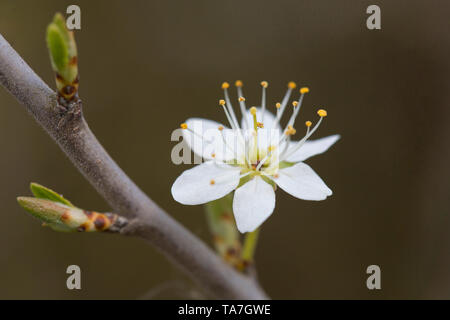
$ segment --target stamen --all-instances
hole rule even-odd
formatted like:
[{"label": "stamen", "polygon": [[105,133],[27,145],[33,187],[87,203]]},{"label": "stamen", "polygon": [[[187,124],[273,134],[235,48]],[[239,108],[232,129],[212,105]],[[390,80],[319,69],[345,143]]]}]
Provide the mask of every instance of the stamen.
[{"label": "stamen", "polygon": [[257,108],[255,107],[251,107],[250,110],[250,112],[253,117],[254,130],[256,131],[257,129],[257,117],[256,119]]},{"label": "stamen", "polygon": [[253,126],[255,133],[254,138],[255,136],[255,144],[257,153],[256,157],[258,161],[259,159],[259,155],[258,138],[258,134],[257,132],[258,128],[257,115],[256,117],[257,112],[257,108],[255,107],[251,107],[250,110],[251,115],[252,113],[253,119]]},{"label": "stamen", "polygon": [[227,109],[226,105],[225,100],[221,99],[219,101],[219,105],[222,106],[226,116],[229,123],[232,128],[232,129],[236,130],[236,128],[232,119]]},{"label": "stamen", "polygon": [[281,107],[281,103],[277,102],[279,103],[276,103],[275,108],[276,106],[276,120],[279,116],[280,108]]},{"label": "stamen", "polygon": [[240,126],[237,119],[232,106],[228,93],[229,84],[226,82],[225,81],[222,85],[222,89],[224,90],[224,94],[226,102],[226,105],[228,109],[228,112],[232,121],[233,121],[235,129],[240,129]]},{"label": "stamen", "polygon": [[302,103],[304,96],[310,90],[306,87],[304,87],[299,90],[299,91],[301,94],[298,101],[295,101],[292,103],[294,108],[293,113],[290,118],[288,122],[288,125],[294,126],[296,117],[297,117],[301,108]]},{"label": "stamen", "polygon": [[257,122],[257,127],[260,128],[264,128],[264,124],[261,122]]},{"label": "stamen", "polygon": [[321,117],[326,117],[327,115],[327,111],[323,109],[319,109],[321,110],[318,110],[317,114]]},{"label": "stamen", "polygon": [[[245,98],[241,96],[238,99],[242,116],[245,120],[245,125],[246,123],[247,128],[250,128],[250,126],[247,115],[246,116],[246,111]],[[242,94],[242,91],[239,86],[238,89],[238,94]]]},{"label": "stamen", "polygon": [[237,90],[239,98],[239,103],[242,116],[245,120],[245,123],[247,127],[247,129],[250,129],[251,127],[246,112],[245,98],[243,97],[243,93],[242,88],[243,84],[241,80],[237,80],[235,83],[235,85],[237,88]]},{"label": "stamen", "polygon": [[312,123],[311,121],[306,121],[305,124],[308,128],[311,127]]},{"label": "stamen", "polygon": [[214,185],[215,184],[215,180],[213,179],[210,180],[210,185]]},{"label": "stamen", "polygon": [[181,123],[183,124],[180,124],[180,127],[183,129],[187,129],[188,127],[189,126],[185,123]]},{"label": "stamen", "polygon": [[262,90],[262,99],[261,103],[262,113],[261,121],[264,122],[264,117],[266,106],[266,88],[268,87],[268,83],[267,81],[263,81],[261,82]]},{"label": "stamen", "polygon": [[282,161],[300,149],[307,140],[317,129],[320,125],[323,119],[327,114],[326,110],[320,109],[318,112],[320,118],[312,130],[308,130],[311,128],[307,125],[307,134],[299,141],[297,143],[288,153],[284,155],[285,154],[280,155],[280,161]]},{"label": "stamen", "polygon": [[279,109],[279,112],[277,112],[277,115],[275,120],[272,126],[272,128],[276,127],[277,126],[284,112],[286,106],[290,98],[292,91],[292,90],[296,88],[296,86],[295,82],[289,82],[287,91],[281,103],[280,108],[276,107]]},{"label": "stamen", "polygon": [[300,89],[300,93],[303,94],[308,93],[309,92],[309,88],[307,87],[303,87]]},{"label": "stamen", "polygon": [[294,135],[296,133],[296,129],[293,127],[289,125],[287,129],[285,131],[285,135],[288,136]]}]

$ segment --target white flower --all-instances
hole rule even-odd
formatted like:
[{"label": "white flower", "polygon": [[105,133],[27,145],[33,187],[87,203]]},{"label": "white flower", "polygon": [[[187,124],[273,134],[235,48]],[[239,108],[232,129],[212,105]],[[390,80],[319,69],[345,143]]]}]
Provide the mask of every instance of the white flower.
[{"label": "white flower", "polygon": [[192,150],[207,161],[184,172],[177,178],[172,187],[172,194],[175,200],[185,205],[196,205],[206,203],[223,197],[234,190],[233,210],[238,230],[242,233],[255,231],[272,213],[275,206],[275,193],[276,185],[293,196],[305,200],[323,200],[333,193],[311,167],[302,162],[310,157],[324,152],[339,139],[339,134],[312,141],[306,141],[316,130],[327,113],[322,109],[318,110],[319,119],[313,128],[310,121],[306,121],[306,134],[300,141],[291,141],[291,136],[296,133],[294,126],[305,94],[309,92],[309,88],[301,88],[299,98],[292,103],[293,112],[286,126],[282,131],[280,120],[287,106],[292,92],[297,85],[291,81],[281,103],[276,104],[277,112],[275,116],[266,110],[266,89],[268,85],[266,81],[262,82],[262,100],[260,108],[253,107],[247,110],[242,92],[242,81],[236,81],[241,112],[243,116],[241,123],[237,121],[228,93],[229,83],[223,83],[225,99],[218,102],[223,109],[230,124],[231,129],[215,121],[192,117],[182,124],[184,139]]}]

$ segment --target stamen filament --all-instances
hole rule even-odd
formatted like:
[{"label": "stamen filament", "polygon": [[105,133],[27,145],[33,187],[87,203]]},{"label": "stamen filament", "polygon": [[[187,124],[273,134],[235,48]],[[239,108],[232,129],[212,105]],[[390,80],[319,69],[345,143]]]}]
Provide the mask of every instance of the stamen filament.
[{"label": "stamen filament", "polygon": [[238,122],[232,106],[231,101],[228,94],[228,90],[229,84],[225,82],[226,83],[222,84],[222,87],[224,91],[225,101],[226,99],[226,105],[228,109],[229,115],[230,113],[231,118],[235,125],[235,128],[240,129],[240,126]]},{"label": "stamen filament", "polygon": [[248,129],[252,128],[251,127],[247,116],[245,100],[243,93],[242,86],[243,86],[242,81],[238,80],[237,80],[235,84],[236,85],[239,98],[239,102],[242,116],[245,120],[245,121],[247,128]]},{"label": "stamen filament", "polygon": [[306,141],[317,129],[321,123],[323,119],[323,117],[320,117],[319,121],[316,124],[312,130],[308,130],[310,129],[308,126],[307,130],[307,134],[300,140],[297,143],[291,150],[284,155],[280,155],[280,161],[282,161],[290,156],[301,148]]},{"label": "stamen filament", "polygon": [[262,96],[261,107],[262,111],[261,122],[264,122],[264,117],[266,106],[266,89],[268,86],[268,85],[267,81],[263,81],[261,82],[262,90]]},{"label": "stamen filament", "polygon": [[280,112],[277,112],[277,115],[272,127],[273,129],[278,124],[284,112],[286,106],[290,98],[292,91],[296,86],[297,85],[293,82],[291,82],[288,84],[288,88],[286,93],[281,103],[281,105],[279,109]]},{"label": "stamen filament", "polygon": [[259,155],[258,138],[258,123],[256,114],[257,112],[257,108],[255,107],[250,108],[250,110],[253,117],[253,126],[255,134],[255,143],[257,155],[256,156],[257,160],[259,160]]}]

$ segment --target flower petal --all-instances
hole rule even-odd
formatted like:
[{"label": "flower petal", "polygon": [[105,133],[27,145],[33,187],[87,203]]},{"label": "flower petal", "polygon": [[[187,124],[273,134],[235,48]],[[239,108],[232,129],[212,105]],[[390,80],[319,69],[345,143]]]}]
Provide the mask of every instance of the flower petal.
[{"label": "flower petal", "polygon": [[226,195],[235,189],[239,183],[240,169],[228,165],[222,164],[220,165],[211,161],[201,164],[191,169],[185,171],[177,178],[172,187],[171,192],[174,199],[179,202],[186,205],[194,205],[206,203],[220,198]]},{"label": "flower petal", "polygon": [[[272,128],[276,118],[275,117],[271,112],[266,109],[263,115],[262,113],[262,109],[258,107],[256,115],[257,115],[257,121],[263,123],[265,128],[269,130],[272,129],[277,129],[281,131],[281,128],[278,123],[276,127]],[[242,128],[247,129],[253,129],[253,115],[249,112],[251,111],[247,110],[246,115],[249,125],[250,123],[250,128],[247,127],[247,123],[245,118],[244,116],[242,120],[241,123]]]},{"label": "flower petal", "polygon": [[258,176],[256,176],[235,191],[233,202],[233,210],[238,230],[242,233],[254,231],[257,228],[272,214],[275,206],[275,193],[272,186]]},{"label": "flower petal", "polygon": [[[236,157],[235,147],[237,143],[236,133],[232,130],[215,121],[199,118],[191,118],[186,121],[188,128],[189,129],[183,130],[183,134],[184,140],[193,152],[197,155],[202,157],[207,160],[216,159],[214,160],[224,161],[233,159]],[[228,146],[224,145],[222,134],[225,136]],[[221,126],[224,128],[222,132],[217,129]]]},{"label": "flower petal", "polygon": [[[313,156],[324,153],[326,151],[340,138],[340,135],[334,135],[315,140],[310,140],[305,142],[300,148],[300,149],[295,152],[286,159],[287,161],[292,162],[303,161]],[[290,142],[289,148],[293,148],[297,142]]]},{"label": "flower petal", "polygon": [[303,162],[299,162],[293,166],[278,170],[278,177],[273,179],[279,187],[288,193],[297,198],[305,200],[323,200],[332,194],[332,192],[326,185],[320,177],[316,174],[312,168]]}]

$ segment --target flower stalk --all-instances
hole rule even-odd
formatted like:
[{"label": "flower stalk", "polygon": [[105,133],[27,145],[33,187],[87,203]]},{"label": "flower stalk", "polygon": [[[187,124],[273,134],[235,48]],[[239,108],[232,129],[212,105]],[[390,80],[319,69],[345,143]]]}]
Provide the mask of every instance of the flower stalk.
[{"label": "flower stalk", "polygon": [[256,252],[257,243],[259,238],[259,234],[260,228],[257,228],[255,231],[247,233],[245,237],[245,239],[242,252],[242,257],[243,265],[246,267],[253,264],[254,260],[255,250]]},{"label": "flower stalk", "polygon": [[242,248],[240,239],[240,235],[236,227],[232,209],[232,198],[230,194],[220,199],[205,204],[206,215],[210,230],[212,234],[214,247],[219,255],[229,264],[239,270],[242,270],[242,265],[241,256]]}]

